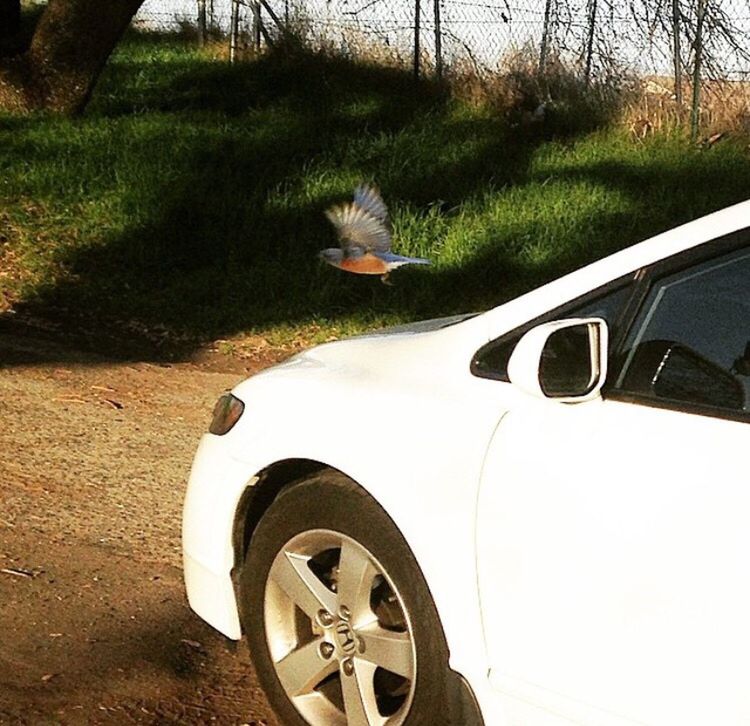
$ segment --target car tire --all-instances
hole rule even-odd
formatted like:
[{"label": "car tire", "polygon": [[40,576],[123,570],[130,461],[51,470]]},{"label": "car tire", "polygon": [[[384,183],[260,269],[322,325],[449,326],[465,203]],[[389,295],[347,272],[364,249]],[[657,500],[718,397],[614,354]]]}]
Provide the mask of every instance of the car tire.
[{"label": "car tire", "polygon": [[[369,724],[371,716],[387,717],[394,726],[432,726],[451,723],[448,652],[438,614],[420,569],[405,540],[388,515],[370,495],[339,471],[323,470],[290,485],[279,494],[258,523],[250,541],[239,576],[240,614],[254,665],[270,703],[285,725]],[[307,694],[309,683],[321,674],[314,670],[321,664],[323,680]],[[324,602],[329,606],[313,613],[315,606]],[[345,598],[352,603],[353,614],[343,604]],[[323,598],[309,601],[309,591]],[[344,615],[329,610],[344,607]],[[308,591],[311,571],[315,579]],[[337,562],[336,542],[340,543]]]}]

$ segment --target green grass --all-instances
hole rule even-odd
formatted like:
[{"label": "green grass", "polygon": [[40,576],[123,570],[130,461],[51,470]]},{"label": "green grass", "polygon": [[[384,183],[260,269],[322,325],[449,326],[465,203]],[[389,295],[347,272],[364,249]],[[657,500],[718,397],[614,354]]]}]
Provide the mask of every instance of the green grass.
[{"label": "green grass", "polygon": [[[264,336],[274,344],[321,339],[406,320],[487,308],[572,269],[657,232],[745,198],[750,188],[750,162],[744,143],[729,141],[701,151],[678,137],[655,137],[639,143],[617,128],[592,129],[582,118],[579,131],[556,128],[553,117],[543,129],[516,127],[489,111],[459,102],[434,84],[415,84],[407,73],[307,55],[269,56],[231,67],[176,40],[130,36],[111,59],[86,115],[78,119],[0,117],[0,303],[52,316],[66,315],[102,329],[195,342],[248,334]],[[433,258],[434,267],[395,272],[393,289],[375,278],[351,276],[320,264],[316,252],[335,243],[332,230],[321,212],[331,203],[347,198],[361,179],[377,182],[394,215],[396,251]]]}]

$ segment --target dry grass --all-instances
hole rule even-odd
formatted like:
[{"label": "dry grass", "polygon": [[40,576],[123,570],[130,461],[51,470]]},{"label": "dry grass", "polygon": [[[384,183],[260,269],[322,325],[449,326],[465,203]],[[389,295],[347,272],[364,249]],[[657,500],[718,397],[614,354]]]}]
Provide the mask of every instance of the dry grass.
[{"label": "dry grass", "polygon": [[[342,28],[335,40],[322,36],[309,19],[299,13],[292,13],[284,29],[271,25],[265,29],[272,39],[273,49],[269,47],[267,38],[263,37],[260,51],[256,48],[249,32],[241,32],[238,41],[238,60],[250,61],[272,50],[277,52],[283,49],[290,54],[311,53],[322,57],[355,61],[366,66],[370,65],[387,69],[407,70],[413,66],[413,57],[408,51],[401,48],[374,41],[372,33],[363,32],[355,27]],[[431,59],[424,53],[425,72],[429,73]],[[226,56],[229,56],[229,37],[222,39],[226,49]]]},{"label": "dry grass", "polygon": [[534,49],[523,49],[507,55],[493,72],[479,72],[474,64],[469,62],[453,64],[447,79],[451,95],[463,102],[476,107],[486,107],[512,126],[529,127],[544,126],[546,133],[566,135],[594,129],[611,123],[619,117],[626,106],[633,101],[636,83],[625,74],[613,74],[586,82],[576,70],[569,67],[558,57],[550,57],[543,70],[539,70],[537,57]]},{"label": "dry grass", "polygon": [[704,133],[711,134],[724,131],[744,134],[750,132],[750,83],[738,81],[711,81],[704,83],[703,88],[701,108],[701,127]]},{"label": "dry grass", "polygon": [[[654,133],[668,133],[687,134],[690,123],[692,89],[686,82],[682,89],[683,102],[681,106],[676,102],[673,79],[661,76],[651,76],[641,80],[639,93],[624,107],[621,120],[636,138],[643,138]],[[699,126],[702,139],[709,139],[717,134],[750,135],[750,83],[741,81],[711,80],[703,82],[699,112]]]}]

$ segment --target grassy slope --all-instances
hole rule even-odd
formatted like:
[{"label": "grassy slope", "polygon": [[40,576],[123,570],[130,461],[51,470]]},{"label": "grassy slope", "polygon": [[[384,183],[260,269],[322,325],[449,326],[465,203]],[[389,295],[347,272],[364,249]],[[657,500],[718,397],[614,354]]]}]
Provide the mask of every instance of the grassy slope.
[{"label": "grassy slope", "polygon": [[[317,58],[267,58],[231,67],[171,41],[131,37],[113,57],[86,117],[77,120],[0,118],[0,305],[89,314],[124,329],[166,330],[195,339],[258,333],[278,343],[350,333],[368,326],[489,307],[560,274],[666,228],[747,197],[750,189],[750,160],[743,144],[727,141],[703,152],[677,138],[659,137],[636,143],[618,130],[587,131],[554,140],[554,130],[513,129],[487,111],[454,102],[429,84],[416,87],[407,74]],[[335,242],[322,210],[345,197],[362,178],[378,182],[396,221],[396,251],[434,258],[434,268],[398,271],[393,288],[320,265],[315,252]]]}]

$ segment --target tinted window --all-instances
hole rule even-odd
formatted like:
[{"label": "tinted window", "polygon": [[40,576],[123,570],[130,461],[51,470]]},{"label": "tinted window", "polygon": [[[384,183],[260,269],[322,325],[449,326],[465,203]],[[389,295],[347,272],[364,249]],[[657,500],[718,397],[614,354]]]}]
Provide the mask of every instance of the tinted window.
[{"label": "tinted window", "polygon": [[662,401],[672,401],[735,411],[748,411],[747,402],[750,391],[750,251],[745,250],[706,262],[659,280],[652,286],[625,345],[624,364],[615,386],[622,390]]},{"label": "tinted window", "polygon": [[590,300],[565,312],[560,318],[587,317],[599,317],[604,319],[611,328],[614,325],[632,289],[630,285],[628,285],[596,299]]}]

